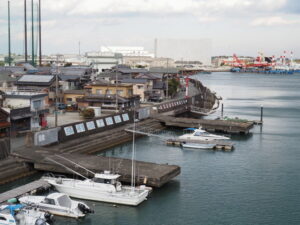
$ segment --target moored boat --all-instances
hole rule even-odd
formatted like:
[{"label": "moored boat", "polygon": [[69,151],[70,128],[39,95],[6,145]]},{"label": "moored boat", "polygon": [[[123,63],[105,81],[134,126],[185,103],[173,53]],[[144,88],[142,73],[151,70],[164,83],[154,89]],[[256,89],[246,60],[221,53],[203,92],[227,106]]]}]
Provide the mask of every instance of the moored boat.
[{"label": "moored boat", "polygon": [[83,180],[58,177],[60,178],[46,177],[43,178],[56,188],[55,189],[72,197],[83,199],[112,203],[128,205],[137,206],[146,199],[150,192],[151,188],[142,185],[138,187],[128,186],[123,186],[117,179],[121,176],[117,174],[113,174],[108,171],[104,171],[104,173],[95,173],[93,179],[86,178]]},{"label": "moored boat", "polygon": [[55,215],[63,216],[75,218],[79,218],[84,217],[86,214],[94,212],[85,203],[76,201],[70,199],[68,195],[61,193],[52,193],[47,196],[34,196],[30,195],[19,198],[19,201],[24,204],[29,204],[29,205],[33,204],[41,210],[52,214]]},{"label": "moored boat", "polygon": [[52,215],[41,211],[37,208],[33,206],[28,206],[21,204],[17,204],[15,205],[4,205],[0,206],[0,224],[3,225],[50,225],[48,224],[52,222]]},{"label": "moored boat", "polygon": [[193,140],[206,141],[223,140],[228,140],[231,138],[227,137],[213,134],[206,132],[208,131],[202,130],[200,127],[199,129],[193,128],[188,128],[184,130],[186,131],[190,131],[192,133],[189,133],[179,136],[179,139],[182,140]]}]

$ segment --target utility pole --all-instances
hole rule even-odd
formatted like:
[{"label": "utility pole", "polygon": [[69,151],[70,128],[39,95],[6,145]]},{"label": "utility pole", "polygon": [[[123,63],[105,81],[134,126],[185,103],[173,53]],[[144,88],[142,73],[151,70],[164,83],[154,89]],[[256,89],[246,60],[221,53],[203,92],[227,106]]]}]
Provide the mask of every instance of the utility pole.
[{"label": "utility pole", "polygon": [[58,55],[57,53],[56,62],[56,67],[55,82],[55,127],[59,126],[58,125],[58,111],[57,113],[58,107]]},{"label": "utility pole", "polygon": [[10,67],[11,65],[11,38],[10,23],[10,1],[8,0],[8,61]]},{"label": "utility pole", "polygon": [[28,62],[28,58],[27,45],[27,0],[24,0],[24,32],[25,38],[24,36],[25,42],[25,60],[26,64]]},{"label": "utility pole", "polygon": [[166,96],[167,100],[169,96],[168,97],[169,93],[168,92],[170,91],[168,89],[170,88],[167,86],[169,86],[168,82],[169,70],[169,66],[168,61],[169,63],[169,58],[167,58],[167,72],[166,87]]},{"label": "utility pole", "polygon": [[31,0],[31,11],[32,9],[31,13],[32,31],[32,61],[31,59],[32,63],[32,67],[33,66],[35,65],[34,56],[34,7],[33,0]]},{"label": "utility pole", "polygon": [[38,13],[39,29],[39,66],[42,66],[42,46],[41,42],[42,44],[41,35],[41,0],[39,0],[38,9]]},{"label": "utility pole", "polygon": [[116,88],[116,114],[118,111],[118,89],[117,91],[118,83],[118,60],[117,58],[116,64],[116,68],[115,72],[116,70],[115,74],[116,82],[115,80]]}]

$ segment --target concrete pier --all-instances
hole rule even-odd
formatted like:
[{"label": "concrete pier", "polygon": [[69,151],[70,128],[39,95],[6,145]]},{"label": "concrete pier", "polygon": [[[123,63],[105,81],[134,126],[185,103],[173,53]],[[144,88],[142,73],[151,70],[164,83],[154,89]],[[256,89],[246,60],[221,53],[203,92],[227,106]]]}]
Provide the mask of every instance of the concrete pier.
[{"label": "concrete pier", "polygon": [[[87,171],[64,159],[58,156],[62,156],[94,172],[102,172],[106,169],[121,175],[120,181],[127,183],[130,183],[131,179],[131,169],[132,161],[128,159],[109,157],[81,154],[67,153],[65,154],[57,152],[53,149],[29,149],[29,148],[15,154],[15,156],[23,160],[28,163],[33,164],[34,169],[41,171],[68,174],[74,174],[74,173],[61,165],[61,164],[86,176],[92,176],[92,174],[87,173]],[[145,184],[154,187],[160,187],[175,177],[180,174],[180,167],[175,165],[159,164],[140,161],[135,161],[136,169],[136,184]]]},{"label": "concrete pier", "polygon": [[39,189],[41,189],[45,190],[50,188],[50,184],[47,182],[43,180],[37,180],[27,184],[3,193],[1,193],[0,198],[0,203],[4,203],[10,199],[19,197],[23,195],[28,193],[35,192]]},{"label": "concrete pier", "polygon": [[208,131],[217,132],[229,133],[244,134],[248,134],[250,130],[254,127],[254,122],[237,122],[222,120],[208,120],[200,119],[186,118],[180,117],[164,116],[161,115],[154,117],[155,118],[166,126],[180,127],[185,128],[199,128],[200,126],[204,129]]}]

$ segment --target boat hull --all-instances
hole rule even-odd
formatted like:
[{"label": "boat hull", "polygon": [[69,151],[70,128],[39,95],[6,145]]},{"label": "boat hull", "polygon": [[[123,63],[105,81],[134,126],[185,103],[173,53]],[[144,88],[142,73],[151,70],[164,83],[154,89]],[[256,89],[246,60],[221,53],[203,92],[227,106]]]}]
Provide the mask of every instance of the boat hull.
[{"label": "boat hull", "polygon": [[183,142],[182,147],[187,148],[202,149],[213,149],[215,146],[215,144],[205,144],[189,143],[184,143]]},{"label": "boat hull", "polygon": [[127,190],[123,188],[124,191],[116,192],[112,192],[102,191],[98,188],[96,186],[92,186],[92,185],[87,188],[85,185],[84,189],[81,185],[74,182],[74,185],[69,185],[59,184],[52,180],[48,182],[55,187],[58,192],[64,193],[72,197],[82,199],[112,203],[126,205],[136,206],[138,205],[145,200],[146,200],[149,192],[148,190],[130,192],[130,186]]}]

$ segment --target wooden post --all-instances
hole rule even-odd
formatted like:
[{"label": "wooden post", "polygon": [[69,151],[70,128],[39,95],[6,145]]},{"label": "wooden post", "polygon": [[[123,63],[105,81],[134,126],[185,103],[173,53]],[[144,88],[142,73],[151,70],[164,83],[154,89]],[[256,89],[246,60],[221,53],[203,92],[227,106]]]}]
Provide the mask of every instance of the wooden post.
[{"label": "wooden post", "polygon": [[263,105],[261,105],[261,110],[260,121],[262,125],[263,122]]}]

